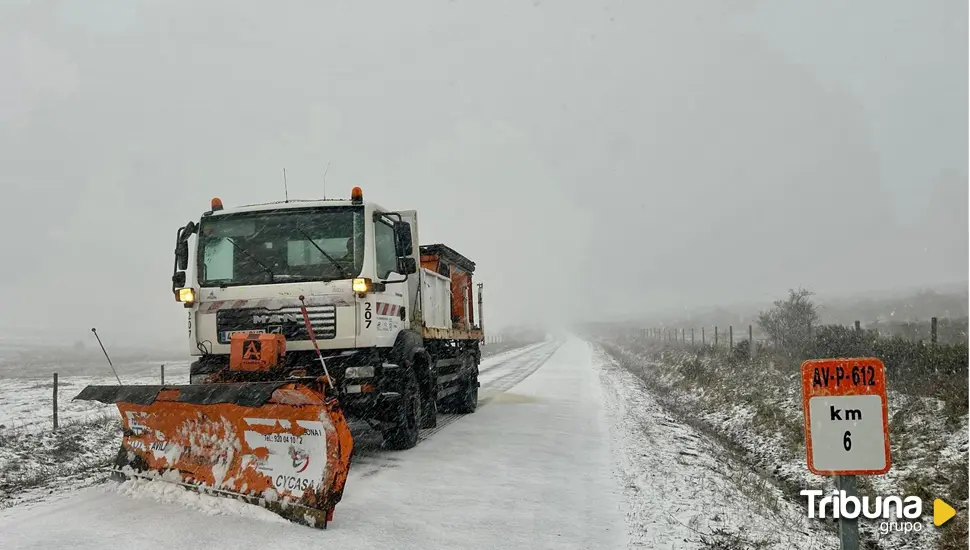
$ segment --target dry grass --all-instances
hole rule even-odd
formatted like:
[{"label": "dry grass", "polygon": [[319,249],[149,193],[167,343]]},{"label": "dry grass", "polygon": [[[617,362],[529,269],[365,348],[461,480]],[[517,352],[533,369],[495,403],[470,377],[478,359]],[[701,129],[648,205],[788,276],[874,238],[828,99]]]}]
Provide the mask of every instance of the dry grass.
[{"label": "dry grass", "polygon": [[108,465],[117,451],[121,437],[119,420],[106,416],[64,423],[58,430],[28,431],[5,431],[0,434],[0,508],[27,490],[49,485],[57,480],[69,479],[74,476],[84,475],[92,470]]},{"label": "dry grass", "polygon": [[[776,353],[764,352],[752,360],[705,347],[649,343],[639,339],[607,336],[599,339],[605,349],[620,363],[640,377],[663,405],[703,434],[709,435],[748,463],[774,476],[769,482],[782,488],[787,498],[804,506],[805,502],[798,492],[809,484],[819,482],[804,469],[791,466],[805,463],[804,435],[801,415],[799,361]],[[858,476],[860,495],[874,496],[892,494],[921,496],[927,504],[939,497],[965,510],[968,496],[967,444],[957,445],[960,434],[965,438],[967,422],[966,381],[954,385],[951,374],[949,384],[928,384],[914,376],[905,376],[891,388],[890,440],[892,444],[893,470],[886,476]],[[923,548],[950,549],[956,540],[966,549],[966,523],[963,529],[949,528],[940,539],[934,536],[931,522]],[[886,539],[864,528],[864,547],[889,548],[902,539]],[[757,483],[738,478],[738,487],[749,485],[747,496],[758,502]],[[709,544],[734,544],[727,536]],[[919,389],[915,394],[900,393],[902,389]]]},{"label": "dry grass", "polygon": [[710,534],[703,534],[696,542],[700,544],[702,548],[710,550],[762,550],[771,547],[773,541],[754,539],[742,531],[734,531],[722,528],[718,528],[713,530]]},{"label": "dry grass", "polygon": [[[731,377],[724,376],[701,358],[694,357],[682,362],[675,360],[678,356],[668,352],[655,351],[652,355],[657,360],[659,369],[675,369],[680,376],[672,377],[656,376],[657,369],[645,369],[643,362],[620,347],[607,342],[600,342],[601,347],[620,365],[641,379],[657,400],[674,416],[700,433],[716,441],[723,454],[720,460],[746,466],[722,473],[749,499],[774,512],[779,511],[781,504],[774,489],[778,488],[788,500],[805,507],[808,503],[798,493],[804,488],[797,480],[778,475],[740,443],[708,420],[690,403],[682,399],[683,395],[702,390],[706,404],[713,410],[727,411],[739,400],[748,403],[759,403],[759,399],[744,392],[738,392]],[[751,418],[754,427],[771,422],[785,429],[787,441],[797,441],[803,455],[801,424],[791,426],[768,413],[762,418]],[[745,541],[726,532],[708,538],[706,544],[766,544],[766,541]],[[761,546],[709,546],[713,548],[760,548]],[[730,412],[724,412],[724,418],[730,417]],[[830,524],[822,528],[835,529]]]},{"label": "dry grass", "polygon": [[968,538],[968,519],[966,513],[958,514],[955,518],[940,527],[941,531],[941,535],[937,546],[937,550],[966,550],[970,544],[970,538]]}]

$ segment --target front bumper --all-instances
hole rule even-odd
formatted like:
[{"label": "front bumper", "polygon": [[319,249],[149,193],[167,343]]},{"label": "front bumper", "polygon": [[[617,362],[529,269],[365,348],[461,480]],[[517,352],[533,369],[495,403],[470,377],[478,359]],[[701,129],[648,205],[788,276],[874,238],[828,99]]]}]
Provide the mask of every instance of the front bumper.
[{"label": "front bumper", "polygon": [[[353,418],[387,420],[396,408],[401,396],[397,390],[401,387],[394,378],[398,367],[380,362],[376,354],[368,350],[342,352],[324,359],[336,389],[336,395],[346,415]],[[228,367],[229,355],[208,355],[194,362],[190,369],[190,384],[205,384],[219,371]],[[318,376],[322,374],[322,368],[314,353],[288,352],[284,361],[284,371],[296,369],[307,370],[309,375]]]}]

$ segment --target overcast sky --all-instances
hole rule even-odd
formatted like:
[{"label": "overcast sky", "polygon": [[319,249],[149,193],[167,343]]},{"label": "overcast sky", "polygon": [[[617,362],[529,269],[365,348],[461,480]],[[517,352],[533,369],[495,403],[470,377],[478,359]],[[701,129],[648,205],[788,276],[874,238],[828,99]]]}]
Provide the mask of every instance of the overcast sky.
[{"label": "overcast sky", "polygon": [[184,334],[184,313],[169,291],[175,230],[220,196],[227,206],[283,199],[281,169],[286,166],[291,198],[321,198],[328,161],[327,196],[346,196],[355,184],[384,208],[420,210],[422,243],[444,242],[475,260],[487,289],[487,319],[495,324],[609,316],[663,308],[775,298],[797,284],[834,293],[967,279],[967,2],[958,0],[748,1],[324,2],[105,0],[31,2],[0,1],[0,229],[6,237],[0,272],[0,327],[53,327],[83,340],[90,325],[119,338],[179,342]]}]

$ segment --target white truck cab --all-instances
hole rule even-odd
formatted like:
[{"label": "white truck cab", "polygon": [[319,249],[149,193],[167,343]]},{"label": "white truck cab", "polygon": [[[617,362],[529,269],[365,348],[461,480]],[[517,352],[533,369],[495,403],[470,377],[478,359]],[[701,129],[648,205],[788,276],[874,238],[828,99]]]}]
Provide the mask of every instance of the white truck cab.
[{"label": "white truck cab", "polygon": [[[311,331],[335,380],[344,409],[352,415],[373,418],[392,426],[390,439],[416,443],[416,428],[403,435],[392,427],[417,413],[420,426],[433,427],[439,403],[473,411],[472,398],[477,402],[477,370],[483,333],[473,322],[470,284],[474,263],[441,244],[428,249],[428,269],[422,266],[416,211],[391,211],[364,199],[360,187],[353,188],[350,200],[291,201],[227,208],[216,197],[198,222],[191,222],[178,230],[172,281],[175,297],[187,310],[190,354],[198,357],[191,369],[192,384],[227,366],[233,332],[281,333],[286,339],[286,367],[296,373],[312,374],[319,365],[301,307],[305,306]],[[457,277],[451,276],[448,257],[457,260]],[[418,411],[407,409],[416,395]]]}]

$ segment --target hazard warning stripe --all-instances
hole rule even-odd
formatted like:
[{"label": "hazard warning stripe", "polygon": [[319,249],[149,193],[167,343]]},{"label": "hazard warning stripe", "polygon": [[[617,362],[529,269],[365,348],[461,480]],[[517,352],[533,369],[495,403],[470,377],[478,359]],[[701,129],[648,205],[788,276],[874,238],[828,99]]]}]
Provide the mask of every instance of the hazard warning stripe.
[{"label": "hazard warning stripe", "polygon": [[382,316],[392,316],[396,315],[400,309],[400,305],[381,302],[375,302],[375,308],[376,314]]},{"label": "hazard warning stripe", "polygon": [[[285,308],[299,308],[301,304],[298,299],[290,299],[275,298],[269,299],[225,300],[199,302],[199,313],[212,313],[222,310],[231,309],[260,308],[272,310],[277,310]],[[305,300],[308,307],[329,305],[340,306],[349,306],[354,305],[353,299],[341,296],[312,296]]]}]

